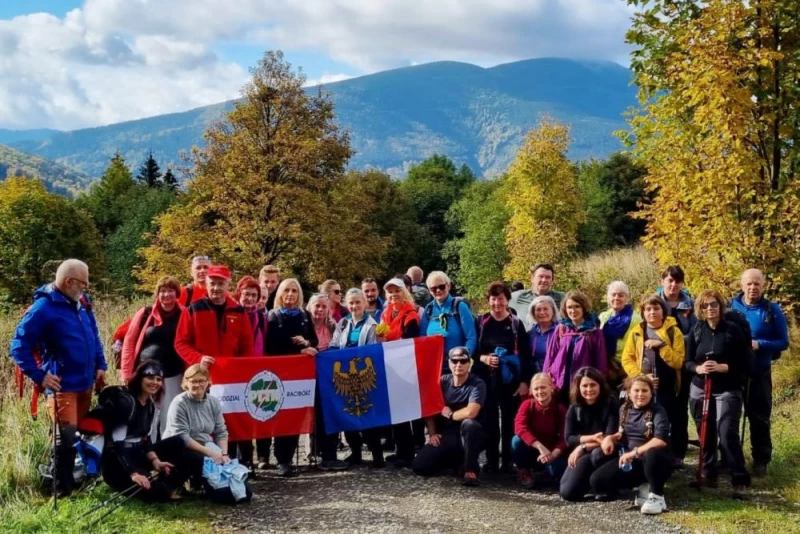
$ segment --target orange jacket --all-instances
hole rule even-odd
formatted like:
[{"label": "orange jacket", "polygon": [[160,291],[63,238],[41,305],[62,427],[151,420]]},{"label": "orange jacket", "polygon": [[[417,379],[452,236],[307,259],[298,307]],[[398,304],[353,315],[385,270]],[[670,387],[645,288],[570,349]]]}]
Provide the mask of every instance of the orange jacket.
[{"label": "orange jacket", "polygon": [[186,312],[182,314],[178,324],[175,342],[175,349],[188,366],[199,362],[204,355],[215,357],[248,356],[253,355],[253,335],[251,326],[243,308],[228,295],[221,322],[219,321],[216,311],[208,298],[204,298],[188,307]]}]

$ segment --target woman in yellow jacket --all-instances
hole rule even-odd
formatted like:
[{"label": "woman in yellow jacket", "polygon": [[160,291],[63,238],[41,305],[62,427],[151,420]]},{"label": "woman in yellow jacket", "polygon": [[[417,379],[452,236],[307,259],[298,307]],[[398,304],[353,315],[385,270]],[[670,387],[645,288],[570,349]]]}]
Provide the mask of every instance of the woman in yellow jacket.
[{"label": "woman in yellow jacket", "polygon": [[653,380],[656,390],[656,403],[665,407],[671,423],[676,420],[675,413],[681,408],[676,401],[677,394],[680,388],[681,372],[685,359],[684,337],[675,319],[667,315],[667,307],[663,300],[655,294],[643,299],[640,305],[640,312],[644,320],[632,330],[626,339],[621,360],[623,368],[629,377],[645,374]]}]

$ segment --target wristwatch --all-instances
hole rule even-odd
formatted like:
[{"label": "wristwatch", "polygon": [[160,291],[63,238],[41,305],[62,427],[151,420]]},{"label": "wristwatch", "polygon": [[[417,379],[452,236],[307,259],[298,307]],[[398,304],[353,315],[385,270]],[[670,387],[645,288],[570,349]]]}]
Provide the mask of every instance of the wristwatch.
[{"label": "wristwatch", "polygon": [[586,452],[588,448],[586,444],[584,443],[580,445],[581,450],[584,452]]}]

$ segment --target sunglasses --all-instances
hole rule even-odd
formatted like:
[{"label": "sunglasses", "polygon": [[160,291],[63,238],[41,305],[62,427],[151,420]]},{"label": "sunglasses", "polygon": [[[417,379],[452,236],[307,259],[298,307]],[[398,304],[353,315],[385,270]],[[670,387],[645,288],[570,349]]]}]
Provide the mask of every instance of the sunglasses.
[{"label": "sunglasses", "polygon": [[708,308],[715,309],[719,308],[719,304],[720,303],[715,300],[713,301],[707,302],[700,304],[700,309],[704,310]]},{"label": "sunglasses", "polygon": [[210,261],[210,257],[208,256],[196,256],[192,258],[192,262],[206,261]]},{"label": "sunglasses", "polygon": [[429,291],[434,292],[441,291],[445,291],[447,286],[447,284],[442,284],[438,285],[429,287]]},{"label": "sunglasses", "polygon": [[332,289],[331,292],[337,295],[341,294],[341,289]]},{"label": "sunglasses", "polygon": [[449,361],[455,365],[460,364],[466,365],[470,362],[470,358],[450,358],[450,360]]}]

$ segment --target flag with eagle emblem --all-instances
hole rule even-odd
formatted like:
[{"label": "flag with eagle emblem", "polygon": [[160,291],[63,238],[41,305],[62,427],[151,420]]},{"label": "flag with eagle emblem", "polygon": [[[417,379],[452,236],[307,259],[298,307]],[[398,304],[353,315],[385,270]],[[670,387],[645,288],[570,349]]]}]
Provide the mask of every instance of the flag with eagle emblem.
[{"label": "flag with eagle emblem", "polygon": [[440,382],[444,338],[440,336],[425,337],[323,352],[316,356],[317,379],[327,433],[361,430],[405,422],[440,413],[444,405]]}]

